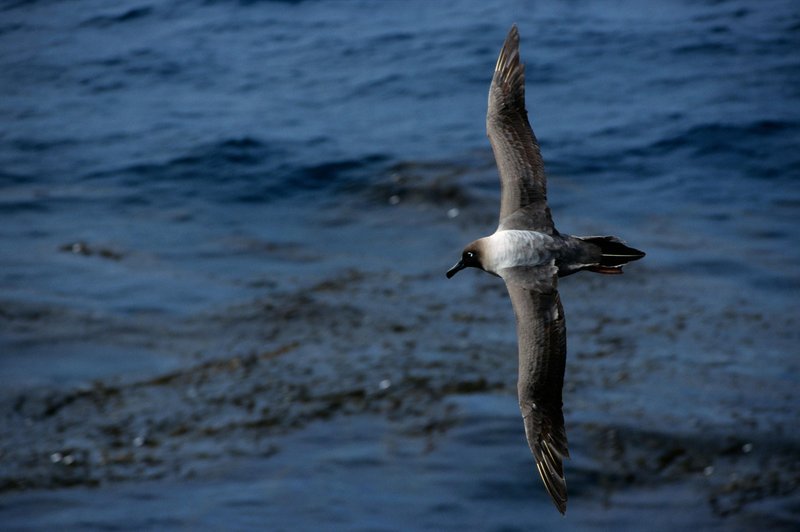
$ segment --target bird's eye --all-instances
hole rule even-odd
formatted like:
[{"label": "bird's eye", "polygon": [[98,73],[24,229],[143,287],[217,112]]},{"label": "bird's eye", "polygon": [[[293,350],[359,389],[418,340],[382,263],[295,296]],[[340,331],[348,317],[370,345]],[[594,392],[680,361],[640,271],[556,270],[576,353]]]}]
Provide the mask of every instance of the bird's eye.
[{"label": "bird's eye", "polygon": [[464,258],[468,260],[470,260],[474,259],[476,255],[475,252],[471,251],[466,251],[464,254]]}]

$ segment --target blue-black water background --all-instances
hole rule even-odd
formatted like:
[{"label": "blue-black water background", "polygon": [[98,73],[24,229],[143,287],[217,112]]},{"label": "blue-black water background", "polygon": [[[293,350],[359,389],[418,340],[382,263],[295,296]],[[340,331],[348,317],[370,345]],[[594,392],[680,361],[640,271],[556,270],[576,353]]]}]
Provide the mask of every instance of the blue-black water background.
[{"label": "blue-black water background", "polygon": [[[8,529],[104,528],[445,530],[620,529],[695,527],[724,530],[797,527],[800,442],[798,406],[800,143],[800,10],[795,1],[513,2],[43,1],[4,2],[0,7],[0,284],[0,519]],[[570,339],[564,407],[572,457],[565,465],[571,502],[565,519],[548,502],[526,446],[515,399],[516,347],[513,315],[500,280],[468,271],[447,282],[443,275],[467,242],[494,230],[499,186],[484,124],[487,91],[498,50],[512,22],[520,26],[529,113],[548,167],[550,204],[559,230],[574,234],[616,234],[649,254],[618,277],[583,274],[561,281]]]}]

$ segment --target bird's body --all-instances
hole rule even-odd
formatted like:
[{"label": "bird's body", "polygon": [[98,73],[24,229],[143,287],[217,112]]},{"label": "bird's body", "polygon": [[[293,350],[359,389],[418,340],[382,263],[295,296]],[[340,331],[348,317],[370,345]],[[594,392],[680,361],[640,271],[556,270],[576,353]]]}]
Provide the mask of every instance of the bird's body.
[{"label": "bird's body", "polygon": [[489,93],[487,131],[495,155],[501,182],[500,220],[496,231],[491,235],[474,241],[465,247],[460,261],[447,272],[448,279],[465,267],[475,267],[500,277],[505,281],[516,317],[519,352],[518,396],[527,440],[546,488],[559,511],[565,512],[567,496],[562,460],[569,456],[562,407],[562,391],[566,359],[566,329],[563,309],[557,289],[558,278],[584,270],[607,274],[622,273],[623,264],[644,257],[643,252],[627,246],[619,238],[608,236],[580,237],[558,233],[547,204],[544,166],[537,141],[528,121],[524,93],[524,68],[519,59],[519,37],[516,26],[512,26],[499,55]]},{"label": "bird's body", "polygon": [[480,241],[480,245],[484,247],[486,251],[485,255],[487,260],[484,264],[484,269],[488,272],[502,277],[501,273],[504,269],[520,266],[539,266],[551,258],[555,249],[555,239],[550,235],[537,231],[515,230],[500,230]]}]

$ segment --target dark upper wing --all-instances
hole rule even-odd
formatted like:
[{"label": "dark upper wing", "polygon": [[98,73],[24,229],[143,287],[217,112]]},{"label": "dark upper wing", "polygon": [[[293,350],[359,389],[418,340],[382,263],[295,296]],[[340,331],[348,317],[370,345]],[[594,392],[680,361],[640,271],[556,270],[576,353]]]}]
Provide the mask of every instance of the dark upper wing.
[{"label": "dark upper wing", "polygon": [[487,131],[493,150],[500,175],[502,193],[500,215],[500,227],[504,229],[520,229],[537,230],[551,234],[554,230],[550,212],[546,202],[546,181],[543,163],[537,141],[529,123],[525,106],[524,81],[524,67],[519,60],[519,35],[515,24],[509,32],[498,59],[489,93],[487,119]]},{"label": "dark upper wing", "polygon": [[[562,459],[569,456],[562,407],[562,391],[566,357],[566,334],[563,310],[553,274],[540,268],[515,269],[503,273],[516,315],[519,347],[519,366],[518,387],[519,403],[524,422],[527,441],[535,459],[537,468],[546,488],[558,510],[562,513],[566,511],[567,492]],[[550,291],[542,291],[546,276],[551,278]]]}]

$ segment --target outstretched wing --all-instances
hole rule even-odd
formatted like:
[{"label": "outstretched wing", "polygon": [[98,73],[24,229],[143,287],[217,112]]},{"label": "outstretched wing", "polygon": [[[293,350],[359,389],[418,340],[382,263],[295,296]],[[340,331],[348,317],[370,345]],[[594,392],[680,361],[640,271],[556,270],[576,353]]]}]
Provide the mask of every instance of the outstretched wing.
[{"label": "outstretched wing", "polygon": [[[535,459],[537,468],[546,488],[558,510],[562,513],[566,511],[567,493],[562,461],[569,456],[562,407],[562,391],[566,358],[566,333],[563,309],[556,287],[556,277],[550,269],[540,268],[509,269],[503,273],[516,315],[519,351],[518,397],[527,440]],[[549,284],[550,290],[544,287]]]},{"label": "outstretched wing", "polygon": [[544,167],[538,143],[529,123],[525,107],[524,66],[519,59],[519,34],[515,24],[509,32],[497,61],[488,99],[487,132],[492,146],[500,176],[501,188],[500,229],[534,230],[552,234],[554,227],[546,199],[546,181]]}]

